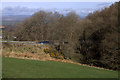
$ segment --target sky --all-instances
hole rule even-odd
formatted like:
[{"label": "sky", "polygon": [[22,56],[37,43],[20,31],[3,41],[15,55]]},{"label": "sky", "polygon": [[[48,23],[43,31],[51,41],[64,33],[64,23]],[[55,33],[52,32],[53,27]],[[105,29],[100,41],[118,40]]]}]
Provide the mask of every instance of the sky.
[{"label": "sky", "polygon": [[[90,13],[95,12],[93,11],[104,9],[102,8],[107,7],[114,3],[115,2],[91,2],[93,1],[89,2],[38,2],[35,0],[34,1],[34,2],[31,0],[31,2],[8,2],[8,0],[4,0],[4,2],[2,2],[2,11],[3,15],[25,15],[29,14],[31,15],[40,10],[51,11],[55,12],[56,11],[62,14],[66,14],[71,11],[75,11],[78,15],[85,16],[89,14]],[[17,0],[19,1],[21,0]],[[52,0],[48,0],[50,1]],[[74,0],[70,0],[72,1]]]},{"label": "sky", "polygon": [[9,7],[14,7],[18,6],[32,8],[39,8],[48,9],[52,8],[65,9],[71,9],[69,8],[74,9],[80,9],[87,8],[91,8],[95,9],[96,8],[100,8],[104,6],[108,6],[113,3],[107,2],[4,2],[6,3],[2,3],[2,8]]},{"label": "sky", "polygon": [[120,0],[0,0],[3,2],[115,2]]}]

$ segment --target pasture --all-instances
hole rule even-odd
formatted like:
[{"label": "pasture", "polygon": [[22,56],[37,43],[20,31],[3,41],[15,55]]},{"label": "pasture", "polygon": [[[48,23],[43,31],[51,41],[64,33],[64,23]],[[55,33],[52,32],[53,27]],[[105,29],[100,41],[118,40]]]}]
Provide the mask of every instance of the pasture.
[{"label": "pasture", "polygon": [[8,58],[3,57],[3,78],[117,78],[118,76],[118,72],[116,71],[107,70],[94,68],[95,67],[90,67],[74,64],[69,63],[65,63],[53,61],[48,61],[32,60],[18,59],[14,58],[10,58],[6,57]]}]

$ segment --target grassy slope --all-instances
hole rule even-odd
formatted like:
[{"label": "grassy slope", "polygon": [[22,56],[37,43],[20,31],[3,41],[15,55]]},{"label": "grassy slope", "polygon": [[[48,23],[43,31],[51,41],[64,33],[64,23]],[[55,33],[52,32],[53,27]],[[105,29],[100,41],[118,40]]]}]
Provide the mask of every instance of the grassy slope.
[{"label": "grassy slope", "polygon": [[3,77],[6,78],[54,78],[52,77],[57,78],[116,78],[118,73],[115,71],[104,70],[100,69],[94,68],[83,66],[77,65],[75,64],[65,63],[50,61],[43,61],[27,60],[22,59],[8,58],[3,58]]}]

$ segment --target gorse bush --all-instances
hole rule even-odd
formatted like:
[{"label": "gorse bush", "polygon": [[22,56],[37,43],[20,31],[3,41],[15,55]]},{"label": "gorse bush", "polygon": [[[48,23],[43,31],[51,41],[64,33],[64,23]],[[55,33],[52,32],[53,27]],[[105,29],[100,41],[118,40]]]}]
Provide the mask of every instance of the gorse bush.
[{"label": "gorse bush", "polygon": [[50,52],[48,48],[44,49],[45,54],[46,53],[49,53]]},{"label": "gorse bush", "polygon": [[51,48],[47,49],[49,48],[47,48],[45,49],[44,50],[45,53],[50,55],[50,56],[55,58],[64,59],[64,56],[60,53],[62,52],[55,50],[57,49]]},{"label": "gorse bush", "polygon": [[50,55],[52,57],[56,56],[54,54],[54,53],[51,52]]}]

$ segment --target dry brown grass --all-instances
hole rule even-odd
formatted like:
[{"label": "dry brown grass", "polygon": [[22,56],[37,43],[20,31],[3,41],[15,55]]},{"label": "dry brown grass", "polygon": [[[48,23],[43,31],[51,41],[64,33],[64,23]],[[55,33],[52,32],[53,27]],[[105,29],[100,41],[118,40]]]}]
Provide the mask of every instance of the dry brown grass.
[{"label": "dry brown grass", "polygon": [[10,52],[12,53],[8,53],[4,56],[6,57],[10,57],[19,58],[26,59],[39,60],[44,60],[42,61],[49,60],[51,57],[49,55],[45,54],[39,54],[25,53],[20,53]]}]

